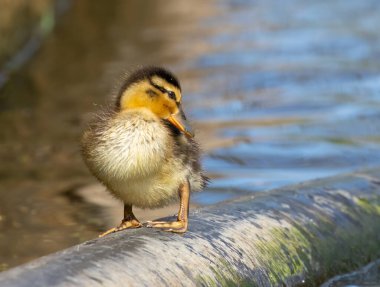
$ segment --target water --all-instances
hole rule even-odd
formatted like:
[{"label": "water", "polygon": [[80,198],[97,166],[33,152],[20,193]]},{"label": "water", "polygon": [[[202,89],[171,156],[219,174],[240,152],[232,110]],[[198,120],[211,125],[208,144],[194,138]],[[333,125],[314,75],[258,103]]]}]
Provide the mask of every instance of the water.
[{"label": "water", "polygon": [[92,112],[107,104],[107,96],[123,72],[144,64],[162,64],[174,71],[182,81],[185,111],[193,121],[198,138],[205,152],[204,167],[213,180],[208,189],[192,197],[196,206],[211,204],[246,194],[377,165],[380,161],[380,61],[380,39],[377,34],[380,23],[380,6],[377,1],[315,1],[285,0],[279,5],[277,1],[248,1],[238,0],[206,1],[151,1],[116,1],[110,3],[85,0],[75,3],[30,63],[13,76],[0,92],[0,197],[0,269],[6,269],[37,257],[93,238],[103,229],[107,218],[118,221],[121,217],[121,207],[114,208],[83,164],[79,152],[78,144],[81,128]]}]

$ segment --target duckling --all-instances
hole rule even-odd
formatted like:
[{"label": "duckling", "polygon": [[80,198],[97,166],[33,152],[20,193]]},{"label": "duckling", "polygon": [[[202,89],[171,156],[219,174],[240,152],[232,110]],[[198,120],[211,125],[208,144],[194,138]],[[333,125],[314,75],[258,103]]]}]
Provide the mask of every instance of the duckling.
[{"label": "duckling", "polygon": [[203,173],[200,162],[200,153],[198,145],[194,139],[191,130],[186,123],[186,117],[181,104],[182,97],[180,83],[172,73],[162,67],[144,67],[131,74],[123,83],[118,93],[115,106],[110,110],[98,114],[83,133],[82,142],[82,152],[84,160],[89,169],[98,180],[106,186],[109,192],[124,203],[124,216],[120,225],[101,234],[100,237],[111,233],[130,228],[138,228],[142,225],[132,212],[132,207],[149,208],[156,208],[164,206],[171,202],[179,195],[180,205],[177,220],[172,222],[154,221],[148,221],[148,227],[161,228],[167,231],[182,233],[187,231],[189,209],[190,191],[199,191],[205,187],[208,179]]}]

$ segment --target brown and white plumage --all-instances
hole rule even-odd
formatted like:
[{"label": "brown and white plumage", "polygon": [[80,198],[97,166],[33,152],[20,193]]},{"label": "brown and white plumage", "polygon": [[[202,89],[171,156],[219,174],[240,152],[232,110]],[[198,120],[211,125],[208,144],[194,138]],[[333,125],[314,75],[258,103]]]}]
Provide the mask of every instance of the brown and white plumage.
[{"label": "brown and white plumage", "polygon": [[[181,89],[178,81],[170,72],[158,67],[147,67],[139,70],[126,79],[120,90],[115,107],[112,111],[104,112],[96,117],[84,133],[82,140],[82,147],[84,160],[91,171],[107,188],[112,194],[124,202],[127,212],[121,225],[111,231],[140,226],[123,226],[131,218],[137,221],[132,212],[132,206],[144,208],[154,208],[164,206],[180,195],[181,199],[181,189],[189,188],[193,191],[201,190],[205,186],[206,178],[202,173],[198,146],[184,124],[185,118],[181,105]],[[152,226],[174,229],[177,225],[168,223],[164,226]],[[184,232],[187,228],[187,216],[186,219],[186,228],[180,225],[179,232]]]}]

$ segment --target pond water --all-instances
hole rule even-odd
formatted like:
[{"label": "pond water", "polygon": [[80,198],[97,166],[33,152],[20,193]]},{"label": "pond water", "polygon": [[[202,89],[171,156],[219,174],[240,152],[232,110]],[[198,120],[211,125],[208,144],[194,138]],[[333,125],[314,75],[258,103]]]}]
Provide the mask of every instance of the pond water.
[{"label": "pond water", "polygon": [[84,0],[75,2],[31,61],[20,71],[14,74],[0,91],[0,271],[94,237],[108,225],[121,219],[121,206],[112,212],[114,204],[103,197],[104,192],[82,163],[78,145],[81,129],[92,113],[108,103],[121,74],[144,64],[161,64],[172,70],[180,78],[184,93],[184,108],[193,124],[204,151],[204,168],[213,181],[205,191],[193,195],[194,206],[207,205],[251,193],[380,164],[380,39],[378,29],[380,25],[380,7],[377,0],[359,1],[316,1],[286,0],[279,4],[276,0],[262,1],[228,0],[216,1],[112,1],[113,4]]}]

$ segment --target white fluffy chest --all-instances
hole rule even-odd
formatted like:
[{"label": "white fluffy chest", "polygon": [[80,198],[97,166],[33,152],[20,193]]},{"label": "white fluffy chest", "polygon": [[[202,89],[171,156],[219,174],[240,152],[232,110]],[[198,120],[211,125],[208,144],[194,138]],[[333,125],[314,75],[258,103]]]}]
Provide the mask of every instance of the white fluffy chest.
[{"label": "white fluffy chest", "polygon": [[139,113],[125,113],[118,116],[110,122],[107,128],[102,132],[101,139],[92,153],[93,163],[99,172],[99,176],[104,178],[105,182],[111,179],[125,180],[144,177],[152,175],[160,169],[166,157],[169,138],[165,127],[156,119],[149,114]]}]

